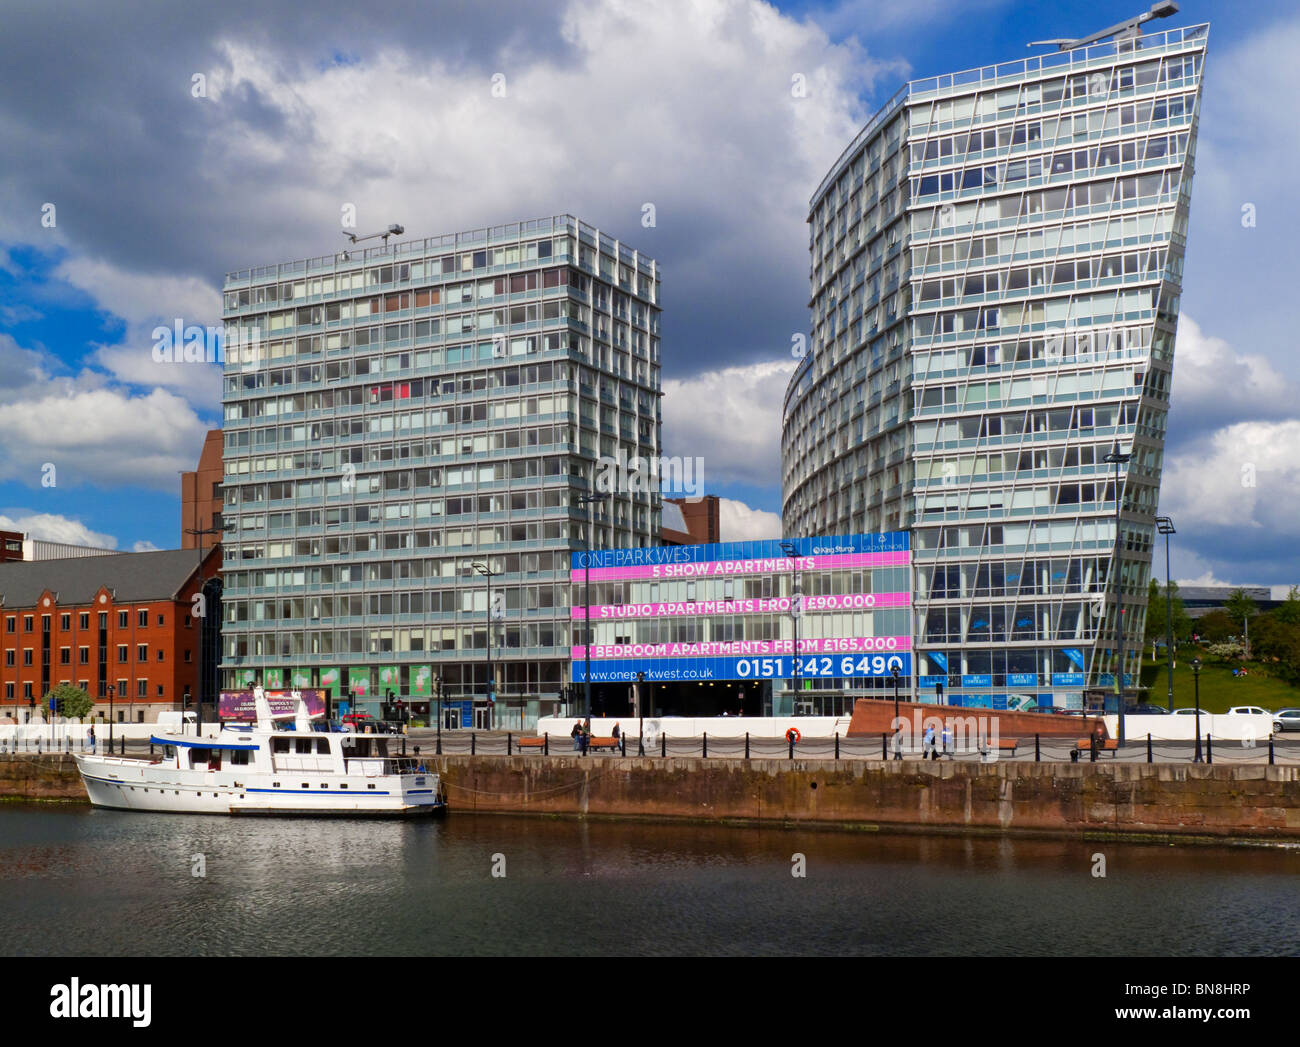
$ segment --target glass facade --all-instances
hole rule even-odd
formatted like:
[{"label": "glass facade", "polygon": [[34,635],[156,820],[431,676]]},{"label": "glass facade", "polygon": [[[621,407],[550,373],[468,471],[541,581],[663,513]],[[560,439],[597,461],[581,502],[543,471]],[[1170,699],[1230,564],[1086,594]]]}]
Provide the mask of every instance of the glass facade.
[{"label": "glass facade", "polygon": [[224,504],[223,687],[231,690],[255,680],[348,694],[373,710],[388,693],[420,703],[438,695],[456,704],[487,700],[489,604],[497,710],[517,706],[518,717],[497,716],[498,727],[535,718],[538,700],[560,696],[566,683],[570,644],[569,565],[573,549],[643,547],[659,537],[661,501],[657,491],[617,491],[592,507],[577,500],[594,489],[598,458],[660,454],[659,270],[654,261],[574,218],[564,215],[232,273],[225,281]]},{"label": "glass facade", "polygon": [[[812,352],[798,366],[786,395],[783,428],[784,529],[789,534],[909,529],[913,535],[918,687],[946,684],[949,697],[1013,695],[1042,704],[1077,706],[1086,686],[1114,686],[1117,584],[1123,588],[1125,672],[1137,674],[1153,543],[1208,26],[1196,26],[909,83],[867,125],[831,170],[811,201]],[[1120,526],[1116,541],[1116,472],[1105,459],[1114,447],[1131,458],[1119,466]]]}]

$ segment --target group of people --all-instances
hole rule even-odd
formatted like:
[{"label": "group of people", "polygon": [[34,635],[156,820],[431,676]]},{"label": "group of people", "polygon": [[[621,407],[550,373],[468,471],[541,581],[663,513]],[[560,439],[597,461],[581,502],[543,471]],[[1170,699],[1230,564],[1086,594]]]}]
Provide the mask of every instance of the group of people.
[{"label": "group of people", "polygon": [[[953,743],[953,733],[951,727],[945,723],[941,731],[937,734],[933,725],[927,726],[922,739],[922,759],[938,760],[940,755],[938,744],[942,742],[942,755],[950,757],[954,756]],[[893,737],[893,751],[895,760],[902,760],[904,748],[904,730],[898,726]]]},{"label": "group of people", "polygon": [[[591,721],[589,717],[584,720],[575,722],[571,734],[573,742],[574,751],[586,756],[592,735]],[[620,723],[615,722],[610,735],[617,741],[620,737]]]}]

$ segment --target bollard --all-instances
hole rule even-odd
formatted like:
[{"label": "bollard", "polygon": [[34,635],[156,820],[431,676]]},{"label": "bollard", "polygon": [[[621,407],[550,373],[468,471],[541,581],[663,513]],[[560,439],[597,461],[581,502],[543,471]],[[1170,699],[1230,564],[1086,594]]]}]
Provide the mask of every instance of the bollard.
[{"label": "bollard", "polygon": [[702,737],[702,758],[707,758],[708,754],[707,741],[707,732],[703,732]]},{"label": "bollard", "polygon": [[512,736],[510,732],[507,732],[507,756],[512,755]]},{"label": "bollard", "polygon": [[619,746],[622,757],[626,758],[626,737],[624,734],[620,734],[619,742]]},{"label": "bollard", "polygon": [[1090,736],[1090,758],[1091,762],[1097,762],[1098,758],[1098,752],[1097,737],[1095,733]]},{"label": "bollard", "polygon": [[1035,733],[1035,762],[1041,762],[1040,734]]},{"label": "bollard", "polygon": [[840,753],[839,734],[836,730],[835,735],[834,760],[840,760]]},{"label": "bollard", "polygon": [[122,735],[119,753],[123,756],[125,755],[125,746],[126,740],[125,735]]},{"label": "bollard", "polygon": [[641,734],[639,732],[638,739],[638,757],[645,757],[644,740]]},{"label": "bollard", "polygon": [[436,755],[443,755],[441,733],[439,729],[436,739]]},{"label": "bollard", "polygon": [[471,755],[476,755],[476,733],[472,731],[471,734]]},{"label": "bollard", "polygon": [[745,735],[745,750],[744,757],[746,760],[750,759],[750,733],[747,731]]},{"label": "bollard", "polygon": [[1206,740],[1206,764],[1212,764],[1213,760],[1212,747],[1212,737],[1207,731]]},{"label": "bollard", "polygon": [[789,759],[793,760],[794,756],[794,752],[795,744],[793,737],[788,738],[789,752]]},{"label": "bollard", "polygon": [[661,757],[666,757],[666,733],[662,733],[660,736],[661,740]]},{"label": "bollard", "polygon": [[549,732],[544,732],[544,744],[543,751],[544,755],[549,755]]},{"label": "bollard", "polygon": [[1274,756],[1274,738],[1270,733],[1269,744],[1269,756],[1268,761],[1269,765],[1274,765],[1275,761]]},{"label": "bollard", "polygon": [[882,733],[882,760],[888,760],[888,741],[887,734]]},{"label": "bollard", "polygon": [[1148,732],[1147,739],[1147,760],[1148,764],[1153,763],[1153,758],[1152,735]]}]

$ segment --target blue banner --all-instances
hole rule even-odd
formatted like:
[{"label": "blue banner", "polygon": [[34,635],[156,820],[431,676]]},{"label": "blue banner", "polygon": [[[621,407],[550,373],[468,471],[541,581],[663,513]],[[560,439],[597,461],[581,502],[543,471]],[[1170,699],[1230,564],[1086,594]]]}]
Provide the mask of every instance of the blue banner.
[{"label": "blue banner", "polygon": [[1052,686],[1083,686],[1085,681],[1085,673],[1053,673],[1051,676],[1051,682]]},{"label": "blue banner", "polygon": [[962,676],[962,687],[992,687],[992,678],[991,674],[975,674]]},{"label": "blue banner", "polygon": [[1007,685],[1013,687],[1037,687],[1038,683],[1038,677],[1036,673],[1009,673],[1007,676]]},{"label": "blue banner", "polygon": [[[591,663],[591,680],[596,683],[634,681],[638,672],[644,672],[648,681],[660,682],[771,679],[793,679],[793,660],[789,657],[706,657],[695,658],[598,660]],[[911,673],[911,653],[864,655],[807,655],[801,656],[798,675],[805,681],[817,678],[892,678],[892,667],[897,665],[905,682]],[[573,682],[586,683],[586,664],[584,659],[575,659],[571,662]]]},{"label": "blue banner", "polygon": [[[571,567],[577,570],[587,566],[586,556],[590,555],[590,568],[642,566],[660,564],[768,559],[788,559],[780,540],[755,540],[684,546],[663,546],[627,549],[576,551],[571,552]],[[800,538],[790,540],[799,557],[865,553],[905,552],[909,550],[909,532],[890,532],[877,534]]]}]

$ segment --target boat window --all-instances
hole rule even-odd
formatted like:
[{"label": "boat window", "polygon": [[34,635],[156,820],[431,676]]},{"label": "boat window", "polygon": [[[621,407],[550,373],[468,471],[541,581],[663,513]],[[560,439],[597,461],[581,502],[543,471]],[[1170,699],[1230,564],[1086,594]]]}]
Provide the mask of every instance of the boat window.
[{"label": "boat window", "polygon": [[175,746],[168,745],[163,747],[163,754],[166,759],[171,759],[175,757]]},{"label": "boat window", "polygon": [[250,752],[247,750],[235,750],[231,752],[230,761],[232,765],[248,765],[250,762]]},{"label": "boat window", "polygon": [[200,764],[205,763],[210,759],[211,751],[206,748],[190,748],[192,767],[198,767]]},{"label": "boat window", "polygon": [[316,741],[316,752],[319,754],[329,754],[330,750],[329,740],[326,738],[318,738]]},{"label": "boat window", "polygon": [[272,748],[274,753],[289,753],[289,739],[277,737],[272,739]]},{"label": "boat window", "polygon": [[298,754],[309,754],[312,750],[312,740],[308,738],[295,739],[295,752]]}]

